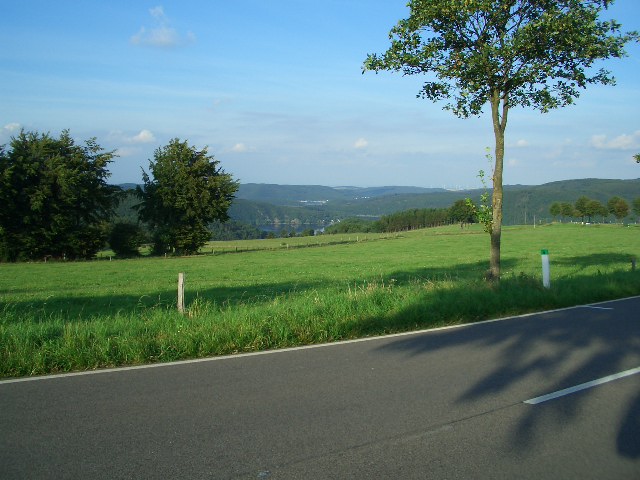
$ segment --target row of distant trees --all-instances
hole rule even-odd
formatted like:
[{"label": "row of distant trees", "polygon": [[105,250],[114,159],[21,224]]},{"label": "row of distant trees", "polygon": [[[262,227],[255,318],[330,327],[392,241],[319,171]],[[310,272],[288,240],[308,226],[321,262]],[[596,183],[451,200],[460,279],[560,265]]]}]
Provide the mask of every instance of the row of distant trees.
[{"label": "row of distant trees", "polygon": [[599,217],[604,220],[611,215],[615,217],[617,221],[621,221],[630,214],[631,209],[640,217],[640,196],[632,201],[632,208],[626,200],[618,196],[611,197],[606,205],[597,200],[589,198],[585,196],[581,196],[574,204],[567,202],[555,202],[549,207],[549,212],[555,221],[559,216],[562,222],[567,218],[581,218],[581,220],[590,222]]},{"label": "row of distant trees", "polygon": [[66,130],[58,138],[36,132],[23,132],[12,138],[8,147],[0,147],[0,260],[10,261],[55,258],[78,259],[92,258],[108,241],[118,253],[135,253],[143,235],[139,222],[144,223],[155,253],[191,254],[197,251],[209,238],[208,225],[215,220],[228,220],[227,212],[239,184],[219,166],[219,162],[204,149],[200,150],[179,139],[174,139],[167,145],[157,149],[149,163],[149,172],[142,171],[143,186],[136,189],[138,222],[115,224],[110,223],[116,207],[124,195],[121,189],[107,183],[110,173],[107,168],[115,156],[115,152],[105,151],[93,137],[79,146]]},{"label": "row of distant trees", "polygon": [[[406,210],[383,216],[379,220],[373,221],[357,218],[346,219],[325,229],[325,233],[332,234],[339,233],[394,232],[418,229],[458,223],[462,226],[478,222],[477,214],[478,206],[465,200],[459,200],[447,208],[431,208]],[[563,222],[567,218],[580,218],[584,221],[591,221],[599,216],[603,220],[612,215],[619,221],[628,216],[631,210],[627,201],[620,197],[614,196],[604,205],[600,202],[582,195],[574,204],[566,202],[554,202],[550,208],[550,213],[554,219],[560,217]],[[640,197],[634,200],[632,204],[633,211],[640,217]]]},{"label": "row of distant trees", "polygon": [[396,232],[427,228],[458,223],[462,226],[477,222],[476,213],[474,207],[464,200],[458,200],[448,208],[434,208],[410,209],[383,216],[379,219],[374,221],[357,218],[346,219],[325,229],[325,233],[332,234],[339,233]]}]

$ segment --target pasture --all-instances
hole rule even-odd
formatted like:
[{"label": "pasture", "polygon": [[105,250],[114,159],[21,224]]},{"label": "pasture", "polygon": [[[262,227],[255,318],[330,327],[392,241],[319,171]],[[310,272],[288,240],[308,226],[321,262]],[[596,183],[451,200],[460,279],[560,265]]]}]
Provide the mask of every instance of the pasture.
[{"label": "pasture", "polygon": [[[640,294],[640,271],[631,271],[631,259],[640,256],[640,227],[615,225],[553,225],[503,228],[502,253],[503,278],[499,285],[490,285],[482,279],[488,265],[489,237],[478,226],[462,229],[454,226],[386,235],[367,234],[213,243],[203,249],[204,255],[179,258],[148,258],[89,262],[0,264],[0,377],[33,375],[210,356],[333,341],[482,320],[508,315],[588,303]],[[175,310],[178,272],[186,275],[186,312],[183,316]],[[549,249],[551,264],[551,289],[542,288],[540,250]]]}]

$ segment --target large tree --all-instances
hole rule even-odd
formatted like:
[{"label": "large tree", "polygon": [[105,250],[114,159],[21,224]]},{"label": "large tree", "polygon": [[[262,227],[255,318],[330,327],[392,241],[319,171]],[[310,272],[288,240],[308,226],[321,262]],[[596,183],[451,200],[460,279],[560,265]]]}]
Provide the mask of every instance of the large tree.
[{"label": "large tree", "polygon": [[228,209],[238,188],[238,183],[219,166],[219,162],[207,153],[207,148],[200,150],[179,139],[174,139],[167,145],[157,149],[149,166],[151,176],[143,170],[144,188],[138,187],[137,192],[142,201],[139,207],[139,213],[142,220],[148,223],[154,234],[154,253],[193,254],[210,239],[208,225],[215,220],[224,221],[228,219]]},{"label": "large tree", "polygon": [[563,202],[559,205],[561,205],[561,215],[564,220],[564,217],[573,217],[575,212],[574,206],[570,203],[568,202]]},{"label": "large tree", "polygon": [[561,203],[559,202],[554,202],[550,207],[549,212],[552,216],[554,220],[560,215],[561,215],[562,211]]},{"label": "large tree", "polygon": [[462,229],[464,226],[464,224],[470,224],[475,222],[475,212],[472,206],[471,206],[463,199],[458,200],[449,208],[448,213],[450,219],[455,222],[460,222]]},{"label": "large tree", "polygon": [[607,209],[600,201],[596,200],[589,200],[587,206],[587,210],[590,223],[594,217],[598,216],[602,217],[602,221],[604,222],[605,218],[609,213]]},{"label": "large tree", "polygon": [[617,21],[600,21],[600,13],[613,2],[607,0],[409,0],[409,18],[400,20],[390,33],[391,47],[383,54],[369,54],[363,66],[364,71],[402,71],[405,75],[426,74],[427,78],[418,96],[434,101],[447,100],[446,108],[462,118],[481,114],[486,104],[490,106],[495,145],[493,178],[490,271],[490,278],[499,279],[503,194],[502,184],[506,126],[510,108],[517,106],[530,107],[545,111],[571,104],[588,84],[614,84],[614,79],[607,70],[592,70],[593,65],[601,60],[624,55],[624,44],[639,37],[635,32],[623,34]]},{"label": "large tree", "polygon": [[590,217],[590,211],[589,207],[592,200],[585,196],[581,196],[576,200],[575,205],[575,212],[582,218],[582,222],[584,222],[586,217]]},{"label": "large tree", "polygon": [[11,261],[32,259],[59,258],[91,258],[104,244],[107,232],[107,224],[117,200],[118,188],[108,185],[106,181],[110,174],[106,167],[113,157],[113,153],[104,151],[93,138],[78,146],[66,130],[57,139],[47,134],[21,131],[19,135],[11,139],[9,149],[0,148],[0,241],[0,259]]},{"label": "large tree", "polygon": [[629,204],[625,200],[618,196],[614,196],[608,201],[607,206],[608,213],[610,213],[615,216],[616,219],[620,221],[629,214]]}]

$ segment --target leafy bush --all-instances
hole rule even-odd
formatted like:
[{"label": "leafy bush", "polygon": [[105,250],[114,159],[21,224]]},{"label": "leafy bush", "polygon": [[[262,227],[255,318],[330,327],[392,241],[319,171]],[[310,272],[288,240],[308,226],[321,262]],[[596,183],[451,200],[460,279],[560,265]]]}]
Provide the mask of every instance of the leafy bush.
[{"label": "leafy bush", "polygon": [[130,257],[139,256],[139,247],[144,242],[145,238],[144,232],[138,225],[124,222],[114,224],[111,230],[108,241],[111,248],[116,254],[117,256],[124,257]]}]

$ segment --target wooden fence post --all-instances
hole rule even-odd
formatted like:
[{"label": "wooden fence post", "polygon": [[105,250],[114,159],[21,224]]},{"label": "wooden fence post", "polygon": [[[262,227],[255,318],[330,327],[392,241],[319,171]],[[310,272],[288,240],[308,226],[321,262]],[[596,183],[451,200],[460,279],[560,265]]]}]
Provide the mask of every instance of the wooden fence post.
[{"label": "wooden fence post", "polygon": [[178,301],[177,305],[179,313],[184,313],[184,273],[179,273],[178,278]]}]

